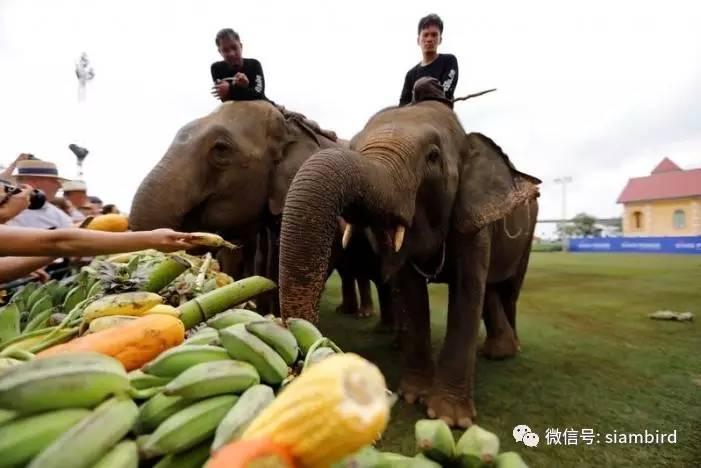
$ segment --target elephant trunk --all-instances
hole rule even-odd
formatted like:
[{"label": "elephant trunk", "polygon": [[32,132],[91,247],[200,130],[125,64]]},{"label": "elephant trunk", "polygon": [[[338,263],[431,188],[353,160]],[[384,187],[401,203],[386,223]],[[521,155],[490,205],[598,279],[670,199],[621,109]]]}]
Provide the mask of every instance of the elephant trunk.
[{"label": "elephant trunk", "polygon": [[280,298],[282,317],[300,317],[316,323],[318,319],[318,310],[321,293],[327,276],[330,257],[338,226],[338,218],[348,206],[355,204],[367,205],[374,197],[369,189],[374,178],[366,161],[351,151],[335,149],[322,151],[311,157],[298,171],[287,194],[283,213],[280,249]]},{"label": "elephant trunk", "polygon": [[182,170],[174,159],[166,155],[147,176],[141,183],[133,199],[129,217],[129,222],[131,230],[148,230],[167,227],[174,229],[181,229],[186,215],[193,206],[193,180],[188,180],[184,175],[188,172]]}]

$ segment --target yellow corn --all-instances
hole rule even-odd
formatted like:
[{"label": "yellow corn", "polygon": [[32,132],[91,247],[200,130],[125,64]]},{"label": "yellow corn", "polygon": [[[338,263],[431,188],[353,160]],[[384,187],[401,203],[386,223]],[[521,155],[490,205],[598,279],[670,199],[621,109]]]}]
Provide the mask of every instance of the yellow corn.
[{"label": "yellow corn", "polygon": [[99,317],[114,315],[121,315],[140,316],[153,307],[163,302],[162,297],[157,294],[148,292],[128,292],[119,294],[105,296],[96,300],[87,306],[83,315],[84,322],[88,323]]},{"label": "yellow corn", "polygon": [[204,232],[194,232],[190,234],[194,236],[191,241],[193,244],[211,247],[223,247],[234,250],[239,247],[227,241],[217,234]]},{"label": "yellow corn", "polygon": [[349,352],[332,356],[310,367],[285,388],[277,397],[250,425],[240,439],[247,440],[267,438],[277,444],[288,448],[302,468],[318,468],[327,467],[378,439],[387,426],[390,406],[387,396],[385,378],[376,366],[358,355]]}]

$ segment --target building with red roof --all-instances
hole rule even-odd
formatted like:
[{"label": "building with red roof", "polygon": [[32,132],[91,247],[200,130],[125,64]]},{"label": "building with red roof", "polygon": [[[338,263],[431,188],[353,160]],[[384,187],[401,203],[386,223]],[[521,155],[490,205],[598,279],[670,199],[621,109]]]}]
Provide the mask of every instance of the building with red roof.
[{"label": "building with red roof", "polygon": [[649,176],[633,178],[629,180],[616,202],[624,204],[623,227],[623,236],[701,236],[701,168],[684,170],[668,158],[665,157],[653,170]]}]

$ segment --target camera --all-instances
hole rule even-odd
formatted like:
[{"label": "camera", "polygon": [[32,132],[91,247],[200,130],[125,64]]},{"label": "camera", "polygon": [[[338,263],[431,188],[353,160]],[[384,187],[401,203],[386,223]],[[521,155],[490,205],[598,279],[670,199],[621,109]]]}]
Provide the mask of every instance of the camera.
[{"label": "camera", "polygon": [[[41,208],[45,205],[46,201],[46,195],[42,191],[37,189],[33,189],[30,195],[30,203],[28,209],[32,210],[36,210]],[[14,186],[5,184],[1,184],[4,186],[4,192],[10,196],[21,193],[22,189],[19,187]]]}]

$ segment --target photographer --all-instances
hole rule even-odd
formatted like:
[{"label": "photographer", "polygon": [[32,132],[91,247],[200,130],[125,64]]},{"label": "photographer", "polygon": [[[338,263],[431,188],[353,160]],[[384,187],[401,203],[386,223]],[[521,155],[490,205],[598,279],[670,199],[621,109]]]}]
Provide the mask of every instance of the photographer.
[{"label": "photographer", "polygon": [[0,207],[0,224],[3,224],[16,216],[30,206],[30,198],[33,188],[25,185],[20,187],[21,191],[18,193],[5,193],[6,189],[2,191],[2,187],[8,187],[10,186],[0,179]]}]

